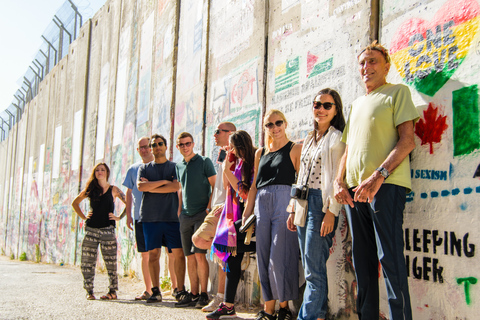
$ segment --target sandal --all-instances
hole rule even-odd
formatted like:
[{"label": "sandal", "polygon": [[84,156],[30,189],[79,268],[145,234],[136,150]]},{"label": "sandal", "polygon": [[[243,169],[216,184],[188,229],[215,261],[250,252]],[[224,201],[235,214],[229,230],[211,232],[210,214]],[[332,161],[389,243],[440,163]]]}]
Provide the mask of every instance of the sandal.
[{"label": "sandal", "polygon": [[151,295],[146,291],[144,291],[143,294],[137,297],[135,297],[135,300],[148,300],[146,299],[150,298]]},{"label": "sandal", "polygon": [[87,300],[95,300],[96,298],[93,293],[94,292],[87,292],[86,296]]},{"label": "sandal", "polygon": [[116,300],[117,298],[116,292],[114,291],[110,291],[105,295],[101,296],[100,299],[105,300]]}]

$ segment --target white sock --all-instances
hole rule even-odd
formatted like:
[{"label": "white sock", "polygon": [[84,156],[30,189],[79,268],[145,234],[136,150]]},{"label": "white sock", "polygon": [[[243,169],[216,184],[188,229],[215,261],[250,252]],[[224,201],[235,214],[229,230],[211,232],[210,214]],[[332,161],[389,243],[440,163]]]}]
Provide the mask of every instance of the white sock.
[{"label": "white sock", "polygon": [[224,294],[222,293],[217,293],[217,296],[222,299],[224,298]]}]

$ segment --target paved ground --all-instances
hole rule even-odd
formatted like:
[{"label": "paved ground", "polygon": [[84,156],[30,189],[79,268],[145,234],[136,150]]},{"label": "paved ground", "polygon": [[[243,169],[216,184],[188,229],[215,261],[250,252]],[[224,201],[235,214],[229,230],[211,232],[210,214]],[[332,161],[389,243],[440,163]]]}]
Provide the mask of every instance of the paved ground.
[{"label": "paved ground", "polygon": [[[135,296],[142,291],[143,284],[138,279],[120,278],[119,282],[118,301],[104,301],[97,299],[107,292],[108,281],[106,273],[97,273],[95,281],[95,301],[86,301],[83,286],[83,278],[78,267],[36,263],[25,261],[11,260],[7,257],[0,255],[0,319],[116,319],[165,319],[180,320],[189,319],[196,320],[205,319],[205,315],[201,310],[192,308],[180,309],[174,307],[174,299],[168,294],[164,292],[164,302],[148,305],[144,302],[138,302],[133,300]],[[260,308],[243,306],[241,314],[237,309],[237,316],[241,319],[255,319],[255,314]]]}]

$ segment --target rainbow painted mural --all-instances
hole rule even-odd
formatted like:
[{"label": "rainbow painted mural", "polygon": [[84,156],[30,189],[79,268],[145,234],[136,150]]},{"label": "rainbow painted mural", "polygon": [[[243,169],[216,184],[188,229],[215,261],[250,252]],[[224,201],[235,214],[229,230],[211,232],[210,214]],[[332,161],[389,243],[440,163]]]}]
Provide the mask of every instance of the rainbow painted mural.
[{"label": "rainbow painted mural", "polygon": [[438,10],[431,22],[420,18],[413,18],[404,22],[395,33],[390,48],[390,54],[393,62],[399,73],[407,83],[420,92],[432,97],[450,78],[465,59],[478,30],[480,15],[480,7],[476,0],[449,0]]}]

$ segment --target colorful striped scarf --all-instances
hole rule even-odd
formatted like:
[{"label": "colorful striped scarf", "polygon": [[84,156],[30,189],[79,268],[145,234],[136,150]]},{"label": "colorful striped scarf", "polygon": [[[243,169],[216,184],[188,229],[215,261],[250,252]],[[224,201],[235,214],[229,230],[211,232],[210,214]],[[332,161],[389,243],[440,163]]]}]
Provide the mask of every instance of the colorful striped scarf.
[{"label": "colorful striped scarf", "polygon": [[[236,255],[237,243],[237,235],[234,222],[241,219],[243,213],[241,208],[240,197],[236,192],[234,188],[230,185],[227,189],[227,195],[224,207],[219,220],[215,237],[212,246],[212,251],[223,263],[224,269],[226,266],[226,261],[230,255]],[[234,175],[240,182],[242,179],[242,166],[243,162],[240,160],[235,168]]]}]

